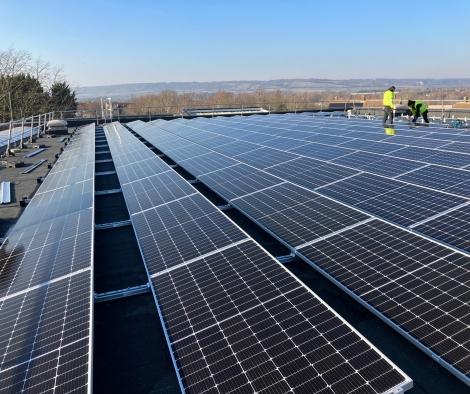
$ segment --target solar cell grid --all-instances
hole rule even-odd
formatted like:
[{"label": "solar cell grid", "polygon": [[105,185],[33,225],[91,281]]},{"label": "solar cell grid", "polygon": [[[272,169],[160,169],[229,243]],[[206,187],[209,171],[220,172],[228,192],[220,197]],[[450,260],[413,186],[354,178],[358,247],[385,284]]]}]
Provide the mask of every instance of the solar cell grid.
[{"label": "solar cell grid", "polygon": [[174,161],[175,160],[182,160],[191,158],[211,152],[208,148],[195,144],[191,144],[181,148],[172,149],[168,151],[168,155],[172,157]]},{"label": "solar cell grid", "polygon": [[162,161],[157,161],[152,158],[147,159],[133,164],[135,165],[124,166],[120,166],[116,168],[118,172],[119,177],[121,184],[124,184],[136,181],[149,176],[163,173],[169,170],[168,166]]},{"label": "solar cell grid", "polygon": [[394,180],[381,177],[371,174],[361,173],[352,177],[318,189],[318,192],[322,194],[336,199],[342,202],[350,204],[358,204],[365,200],[378,196],[383,195],[396,189],[403,187],[403,183]]},{"label": "solar cell grid", "polygon": [[16,225],[14,230],[18,230],[28,226],[36,225],[41,223],[61,216],[70,214],[74,212],[82,211],[92,207],[94,195],[94,180],[93,178],[86,181],[73,183],[69,186],[38,194],[32,200],[28,206],[28,213],[21,216]]},{"label": "solar cell grid", "polygon": [[88,392],[89,374],[91,312],[91,277],[90,270],[92,259],[91,251],[93,223],[94,159],[94,125],[79,129],[16,224],[10,231],[0,250],[0,392],[40,392],[54,389],[65,391],[73,390]]},{"label": "solar cell grid", "polygon": [[168,171],[162,173],[129,183],[121,185],[124,196],[127,202],[127,207],[131,215],[138,212],[175,200],[194,193],[194,189],[185,181],[173,171],[169,169]]},{"label": "solar cell grid", "polygon": [[260,146],[256,144],[252,144],[247,142],[243,142],[238,140],[237,141],[229,143],[214,147],[213,149],[218,152],[230,156],[234,156],[239,154],[248,152],[252,150],[258,149]]},{"label": "solar cell grid", "polygon": [[170,333],[170,339],[184,387],[187,392],[199,392],[211,389],[215,392],[258,392],[264,390],[275,392],[311,390],[337,393],[344,392],[347,388],[373,392],[384,392],[393,387],[405,384],[406,379],[312,294],[266,254],[260,254],[257,246],[251,242],[247,242],[183,267],[164,274],[155,276],[153,280],[166,326]]},{"label": "solar cell grid", "polygon": [[0,302],[0,381],[0,391],[9,392],[41,392],[55,389],[65,391],[74,390],[78,392],[87,392],[89,376],[90,306],[91,292],[90,270],[32,290]]},{"label": "solar cell grid", "polygon": [[366,165],[362,167],[362,170],[379,175],[390,177],[396,177],[409,172],[425,166],[424,163],[417,162],[409,160],[401,159],[390,157],[386,157],[381,160]]},{"label": "solar cell grid", "polygon": [[398,179],[419,185],[436,189],[470,198],[470,172],[463,170],[453,169],[445,167],[431,165],[403,175],[398,178]]},{"label": "solar cell grid", "polygon": [[197,177],[206,173],[218,170],[222,168],[237,164],[237,161],[226,156],[212,152],[207,154],[195,157],[191,159],[187,159],[180,161],[180,165],[195,176]]},{"label": "solar cell grid", "polygon": [[224,198],[228,200],[252,193],[265,188],[282,183],[283,181],[278,178],[255,169],[244,164],[240,164],[233,166],[201,176],[199,179],[215,191]]},{"label": "solar cell grid", "polygon": [[357,171],[343,167],[308,158],[300,158],[265,169],[266,171],[271,174],[308,188],[314,189],[353,175],[358,173]]},{"label": "solar cell grid", "polygon": [[48,282],[50,280],[90,266],[91,258],[91,248],[93,216],[92,210],[85,210],[44,222],[39,225],[26,227],[22,230],[12,232],[1,247],[0,252],[0,297],[24,290],[30,287]]},{"label": "solar cell grid", "polygon": [[257,168],[262,169],[284,162],[297,158],[299,156],[290,153],[270,148],[263,147],[252,151],[235,156],[236,159],[244,163],[248,164]]},{"label": "solar cell grid", "polygon": [[182,263],[231,244],[247,238],[239,229],[226,219],[224,215],[200,196],[196,194],[137,214],[132,216],[137,238],[142,250],[143,255],[150,272],[155,273]]},{"label": "solar cell grid", "polygon": [[360,139],[353,139],[341,144],[342,147],[364,151],[372,153],[387,154],[403,147],[403,145],[393,143],[383,142],[378,142]]},{"label": "solar cell grid", "polygon": [[368,212],[380,217],[402,225],[407,226],[425,219],[453,207],[459,206],[467,201],[465,199],[412,185],[403,185],[403,186],[372,198],[364,199],[363,201],[355,203],[353,205]]},{"label": "solar cell grid", "polygon": [[[382,314],[434,352],[445,359],[467,376],[469,372],[467,360],[470,354],[468,331],[463,328],[470,316],[470,308],[468,304],[470,293],[470,258],[453,252],[449,249],[384,223],[376,221],[372,221],[300,249],[300,253],[351,291],[361,297]],[[460,357],[454,356],[458,349]]]},{"label": "solar cell grid", "polygon": [[[272,187],[270,190],[260,191],[238,199],[233,200],[232,203],[238,201],[242,204],[246,203],[255,207],[256,216],[271,214],[276,212],[311,200],[316,194],[295,185],[288,183],[284,183]],[[262,196],[262,199],[257,197]],[[260,203],[257,203],[258,199]]]},{"label": "solar cell grid", "polygon": [[263,145],[267,147],[270,147],[283,150],[290,150],[299,147],[308,143],[307,141],[302,141],[291,138],[289,138],[280,137],[264,142]]},{"label": "solar cell grid", "polygon": [[355,152],[350,149],[332,146],[324,145],[315,143],[311,143],[291,150],[291,152],[300,155],[309,157],[320,160],[324,160],[328,161],[350,153]]},{"label": "solar cell grid", "polygon": [[440,149],[443,150],[463,153],[470,154],[470,141],[468,142],[453,142],[442,146]]},{"label": "solar cell grid", "polygon": [[393,140],[395,143],[423,148],[438,148],[446,144],[446,142],[440,140],[428,138],[421,138],[404,136],[398,135],[393,136]]},{"label": "solar cell grid", "polygon": [[415,230],[453,246],[466,251],[470,253],[470,206],[466,205],[458,209],[454,210],[414,227]]},{"label": "solar cell grid", "polygon": [[[306,197],[303,202],[294,196],[296,192],[302,193],[302,189],[290,184],[282,184],[233,201],[234,205],[249,215],[260,224],[293,247],[298,246],[360,222],[369,219],[369,216],[350,208],[313,193],[307,192],[301,195]],[[286,198],[287,193],[295,198],[290,199]]]}]

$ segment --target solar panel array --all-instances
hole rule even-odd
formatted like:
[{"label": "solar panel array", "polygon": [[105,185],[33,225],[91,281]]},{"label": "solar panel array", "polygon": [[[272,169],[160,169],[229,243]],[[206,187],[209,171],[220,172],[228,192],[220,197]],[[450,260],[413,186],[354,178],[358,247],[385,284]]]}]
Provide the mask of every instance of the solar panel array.
[{"label": "solar panel array", "polygon": [[[15,143],[21,140],[22,133],[23,135],[23,139],[26,140],[30,138],[31,132],[31,127],[25,125],[24,129],[21,127],[16,127],[12,128],[10,140],[11,144]],[[0,133],[0,148],[5,146],[8,144],[9,134],[9,130],[2,130]],[[38,127],[33,127],[33,135],[36,135]]]},{"label": "solar panel array", "polygon": [[27,392],[36,393],[49,391],[68,392],[90,392],[92,305],[92,254],[94,219],[94,163],[95,159],[94,124],[77,131],[16,224],[8,234],[0,249],[0,392]]},{"label": "solar panel array", "polygon": [[470,194],[470,135],[467,131],[433,126],[410,129],[404,125],[396,125],[396,135],[388,136],[377,121],[338,119],[289,114],[281,115],[163,121],[136,128],[136,132],[291,248],[295,253],[308,262],[464,381],[470,385],[470,256],[468,252],[469,225],[467,219]]},{"label": "solar panel array", "polygon": [[299,392],[340,393],[350,392],[383,393],[412,387],[411,381],[376,349],[248,236],[186,181],[118,122],[104,128],[136,236],[145,264],[182,390],[195,393]]}]

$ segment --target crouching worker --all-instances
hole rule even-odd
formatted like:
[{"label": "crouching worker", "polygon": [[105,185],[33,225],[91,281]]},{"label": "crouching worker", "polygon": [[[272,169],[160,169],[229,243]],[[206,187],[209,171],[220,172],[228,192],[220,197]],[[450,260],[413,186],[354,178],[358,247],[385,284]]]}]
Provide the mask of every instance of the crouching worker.
[{"label": "crouching worker", "polygon": [[429,123],[428,116],[428,105],[422,101],[418,100],[408,100],[408,106],[410,109],[410,111],[413,116],[412,123],[413,121],[414,124],[421,115],[425,123]]}]

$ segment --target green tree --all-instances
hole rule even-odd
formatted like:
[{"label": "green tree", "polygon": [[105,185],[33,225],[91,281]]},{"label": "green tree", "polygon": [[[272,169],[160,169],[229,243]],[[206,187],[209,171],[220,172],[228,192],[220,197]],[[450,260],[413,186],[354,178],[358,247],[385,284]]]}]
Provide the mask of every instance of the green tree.
[{"label": "green tree", "polygon": [[10,98],[11,100],[11,109],[13,113],[13,118],[17,119],[23,116],[27,116],[45,111],[47,106],[48,96],[38,79],[26,73],[20,73],[13,75],[6,75],[0,76],[0,96],[3,100],[3,105],[0,106],[0,117],[6,120],[10,120]]},{"label": "green tree", "polygon": [[77,110],[77,102],[76,98],[75,93],[66,82],[57,82],[52,85],[50,92],[50,95],[48,104],[48,108],[50,111],[54,111]]}]

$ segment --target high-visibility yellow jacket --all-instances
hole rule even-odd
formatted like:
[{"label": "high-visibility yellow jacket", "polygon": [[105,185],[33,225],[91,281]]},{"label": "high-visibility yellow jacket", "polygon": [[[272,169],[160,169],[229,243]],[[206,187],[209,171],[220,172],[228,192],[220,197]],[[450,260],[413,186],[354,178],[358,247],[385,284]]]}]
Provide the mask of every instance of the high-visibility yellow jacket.
[{"label": "high-visibility yellow jacket", "polygon": [[418,100],[416,100],[414,106],[410,107],[413,115],[418,115],[418,116],[422,114],[428,109],[428,105],[422,101]]},{"label": "high-visibility yellow jacket", "polygon": [[383,105],[386,106],[391,107],[393,110],[395,107],[393,101],[395,97],[395,93],[393,91],[389,90],[388,90],[384,92],[383,101]]}]

